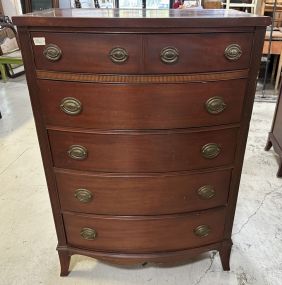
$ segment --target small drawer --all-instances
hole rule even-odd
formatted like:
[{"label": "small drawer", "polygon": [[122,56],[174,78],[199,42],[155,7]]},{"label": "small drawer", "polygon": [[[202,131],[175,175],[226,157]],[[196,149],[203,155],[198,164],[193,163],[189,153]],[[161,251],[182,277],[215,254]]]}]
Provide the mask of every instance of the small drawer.
[{"label": "small drawer", "polygon": [[127,215],[155,215],[179,213],[206,209],[226,205],[228,196],[231,170],[226,170],[193,174],[177,174],[130,176],[104,175],[84,173],[72,171],[65,171],[57,170],[56,173],[57,184],[59,192],[61,206],[63,210],[70,211],[94,214]]},{"label": "small drawer", "polygon": [[120,217],[122,216],[103,216],[79,215],[71,213],[67,213],[63,214],[64,222],[68,244],[75,247],[102,251],[132,253],[145,253],[165,251],[174,251],[192,248],[207,244],[218,242],[223,239],[223,235],[225,216],[225,208],[219,208],[206,211],[187,214],[156,216],[142,216],[138,217],[134,216]]},{"label": "small drawer", "polygon": [[171,34],[159,35],[148,35],[145,39],[145,54],[144,58],[145,64],[145,69],[147,73],[192,73],[201,72],[222,71],[248,68],[249,67],[253,35],[252,33],[206,33],[204,34],[183,34],[175,35]]},{"label": "small drawer", "polygon": [[60,168],[106,172],[125,172],[129,173],[140,172],[157,172],[178,171],[213,167],[225,165],[233,163],[237,136],[237,128],[230,128],[213,131],[200,131],[190,132],[186,130],[149,132],[105,132],[87,133],[49,130],[49,136],[54,165]]},{"label": "small drawer", "polygon": [[136,73],[139,69],[142,61],[141,54],[141,50],[142,46],[141,41],[141,37],[137,35],[111,34],[111,35],[79,33],[50,33],[34,32],[30,35],[35,43],[37,38],[44,38],[45,45],[37,45],[33,44],[34,58],[37,69],[59,71],[101,73]]},{"label": "small drawer", "polygon": [[46,124],[56,126],[63,126],[102,129],[168,129],[218,125],[236,123],[240,120],[246,86],[246,79],[212,82],[198,82],[182,84],[106,84],[63,82],[44,80],[38,80],[41,105]]}]

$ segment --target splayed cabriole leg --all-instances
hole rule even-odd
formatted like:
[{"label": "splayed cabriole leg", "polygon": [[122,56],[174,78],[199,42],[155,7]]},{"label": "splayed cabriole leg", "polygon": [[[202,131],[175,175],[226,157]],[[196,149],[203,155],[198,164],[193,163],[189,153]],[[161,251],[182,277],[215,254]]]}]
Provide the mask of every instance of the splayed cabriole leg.
[{"label": "splayed cabriole leg", "polygon": [[61,267],[61,271],[60,276],[67,276],[69,273],[69,269],[70,261],[71,257],[67,251],[58,251],[60,262]]},{"label": "splayed cabriole leg", "polygon": [[265,151],[269,151],[272,146],[272,143],[269,137],[268,138],[265,148]]},{"label": "splayed cabriole leg", "polygon": [[280,161],[281,159],[279,166],[277,174],[277,177],[282,177],[282,157],[280,157]]},{"label": "splayed cabriole leg", "polygon": [[229,271],[230,269],[230,257],[232,246],[232,242],[230,239],[229,241],[223,242],[220,250],[219,251],[221,261],[222,265],[224,271]]}]

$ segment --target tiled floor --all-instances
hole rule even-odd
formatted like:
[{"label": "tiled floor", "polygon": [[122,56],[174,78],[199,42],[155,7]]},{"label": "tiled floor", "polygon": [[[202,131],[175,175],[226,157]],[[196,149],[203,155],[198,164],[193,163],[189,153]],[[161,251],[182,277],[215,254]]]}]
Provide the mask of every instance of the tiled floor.
[{"label": "tiled floor", "polygon": [[272,151],[267,152],[263,150],[268,132],[270,128],[275,105],[271,103],[261,102],[255,104],[242,178],[233,234],[234,245],[231,258],[231,272],[223,272],[220,263],[218,254],[214,252],[208,253],[194,259],[188,264],[171,268],[150,266],[129,268],[117,267],[101,263],[89,258],[78,256],[73,257],[71,264],[72,271],[68,277],[60,278],[58,257],[55,250],[56,244],[56,238],[41,160],[25,81],[23,77],[4,84],[0,82],[0,107],[3,117],[0,121],[0,285],[35,285],[39,284],[50,285],[64,284],[73,285],[81,284],[110,285],[222,285],[282,285],[282,179],[276,178],[277,164],[277,158]]}]

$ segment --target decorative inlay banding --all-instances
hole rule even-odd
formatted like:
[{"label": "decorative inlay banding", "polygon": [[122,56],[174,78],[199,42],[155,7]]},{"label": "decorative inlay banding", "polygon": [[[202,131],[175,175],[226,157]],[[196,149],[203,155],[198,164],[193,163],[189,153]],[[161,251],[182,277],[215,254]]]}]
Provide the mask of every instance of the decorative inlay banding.
[{"label": "decorative inlay banding", "polygon": [[123,75],[101,74],[72,73],[66,72],[59,72],[49,71],[37,70],[37,79],[46,79],[62,81],[92,82],[101,83],[118,83],[141,84],[162,84],[177,83],[200,82],[228,80],[246,78],[248,77],[248,69],[243,70],[221,72],[206,73],[188,74],[174,74],[152,75]]}]

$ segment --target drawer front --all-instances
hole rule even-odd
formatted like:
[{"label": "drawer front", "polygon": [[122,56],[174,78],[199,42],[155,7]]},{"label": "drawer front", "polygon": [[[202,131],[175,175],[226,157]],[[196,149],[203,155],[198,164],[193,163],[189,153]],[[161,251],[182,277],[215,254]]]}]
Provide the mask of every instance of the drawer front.
[{"label": "drawer front", "polygon": [[188,73],[217,71],[241,69],[248,68],[250,60],[251,50],[253,37],[252,33],[209,33],[205,34],[188,34],[174,35],[172,34],[147,36],[145,44],[145,70],[149,73]]},{"label": "drawer front", "polygon": [[141,41],[141,37],[137,35],[114,34],[110,35],[79,33],[46,33],[35,32],[31,34],[33,39],[45,37],[45,45],[33,45],[34,57],[37,69],[60,71],[104,73],[134,73],[138,72],[142,60],[141,56],[142,54],[141,50],[142,46]]},{"label": "drawer front", "polygon": [[167,251],[186,249],[220,241],[223,237],[225,207],[202,212],[188,214],[176,215],[132,217],[105,216],[78,215],[70,213],[63,214],[68,244],[76,247],[97,250],[116,252],[133,253]]},{"label": "drawer front", "polygon": [[171,131],[154,133],[147,132],[101,133],[91,134],[76,132],[54,131],[49,130],[49,135],[54,166],[60,168],[109,172],[162,172],[187,170],[219,166],[233,163],[237,134],[237,128],[232,128],[213,131],[205,131],[188,133],[184,131],[174,132]]},{"label": "drawer front", "polygon": [[110,84],[97,84],[66,82],[60,82],[44,80],[38,80],[41,104],[46,124],[58,126],[81,127],[104,129],[160,129],[181,128],[227,124],[239,122],[242,108],[246,85],[246,79],[237,80],[181,84],[154,84],[148,85],[138,84],[134,85]]},{"label": "drawer front", "polygon": [[96,214],[125,215],[153,215],[168,214],[207,209],[227,204],[231,170],[219,171],[193,174],[171,175],[139,176],[129,176],[125,177],[109,175],[94,175],[82,174],[79,172],[56,172],[56,176],[62,210]]}]

